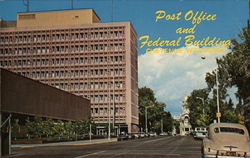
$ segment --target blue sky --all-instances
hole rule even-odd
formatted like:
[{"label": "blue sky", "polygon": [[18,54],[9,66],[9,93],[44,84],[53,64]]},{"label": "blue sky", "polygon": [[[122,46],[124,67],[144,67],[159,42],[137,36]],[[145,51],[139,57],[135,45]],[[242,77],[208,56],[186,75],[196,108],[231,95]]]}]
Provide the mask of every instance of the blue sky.
[{"label": "blue sky", "polygon": [[[155,22],[156,10],[163,10],[171,14],[179,12],[183,14],[189,10],[198,11],[203,11],[207,13],[216,14],[216,21],[204,21],[197,25],[195,35],[198,40],[208,36],[213,37],[218,37],[222,39],[229,39],[236,38],[242,28],[246,26],[249,15],[248,10],[248,0],[113,0],[113,12],[112,9],[112,0],[74,0],[74,8],[93,8],[99,16],[103,22],[120,21],[131,21],[135,28],[139,37],[143,35],[148,35],[153,39],[160,37],[166,40],[176,39],[180,36],[184,37],[187,34],[178,34],[174,31],[179,27],[193,27],[191,23],[182,19],[178,21],[171,21],[161,20]],[[154,90],[158,100],[165,102],[167,105],[167,110],[175,114],[180,114],[182,101],[185,96],[190,94],[193,89],[202,88],[206,86],[204,78],[206,73],[216,68],[215,58],[224,55],[216,53],[204,54],[200,53],[182,54],[145,54],[146,47],[138,49],[139,59],[139,83],[140,87],[147,86]],[[50,10],[71,9],[71,0],[30,0],[30,11],[41,11]],[[22,0],[0,0],[0,17],[6,20],[15,20],[17,12],[25,12]],[[199,60],[201,56],[206,56],[208,60],[204,61]],[[225,49],[224,54],[230,52],[230,49]],[[185,45],[179,46],[185,48]]]}]

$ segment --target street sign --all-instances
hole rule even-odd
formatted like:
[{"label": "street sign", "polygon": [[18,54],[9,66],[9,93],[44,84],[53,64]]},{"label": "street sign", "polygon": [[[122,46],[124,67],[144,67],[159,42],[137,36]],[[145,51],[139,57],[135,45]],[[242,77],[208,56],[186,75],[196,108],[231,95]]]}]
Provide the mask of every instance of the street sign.
[{"label": "street sign", "polygon": [[216,117],[220,118],[221,117],[221,113],[219,112],[217,112],[216,115]]}]

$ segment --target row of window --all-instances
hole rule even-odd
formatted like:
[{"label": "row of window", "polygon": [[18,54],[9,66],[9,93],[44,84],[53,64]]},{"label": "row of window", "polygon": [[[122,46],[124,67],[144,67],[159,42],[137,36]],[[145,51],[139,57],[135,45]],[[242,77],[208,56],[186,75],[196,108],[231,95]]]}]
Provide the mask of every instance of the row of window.
[{"label": "row of window", "polygon": [[[94,114],[93,119],[96,123],[106,123],[110,120],[109,119],[107,115],[95,115]],[[120,115],[119,115],[115,117],[115,122],[118,123],[120,122],[125,123],[126,119],[125,121],[126,116]],[[108,131],[106,131],[106,134],[105,133],[105,130],[107,129],[99,129],[100,131],[101,132],[103,131],[104,133],[99,133],[100,135],[108,135],[107,134]],[[112,115],[110,117],[111,121],[113,120]]]},{"label": "row of window", "polygon": [[72,33],[58,33],[50,35],[51,34],[36,35],[32,35],[14,36],[10,36],[0,37],[0,41],[1,43],[10,42],[31,42],[42,41],[61,40],[68,40],[87,39],[96,39],[115,38],[119,38],[124,37],[124,31],[112,31],[110,32],[107,31],[103,32],[90,32]]},{"label": "row of window", "polygon": [[110,87],[111,89],[116,88],[122,88],[124,87],[124,83],[120,81],[121,82],[116,81],[115,83],[111,82],[110,81],[110,85],[108,82],[92,82],[88,84],[89,83],[76,83],[66,84],[68,83],[53,84],[54,87],[62,89],[108,89]]},{"label": "row of window", "polygon": [[96,95],[91,97],[90,95],[90,101],[93,102],[108,102],[109,100],[112,101],[123,101],[125,100],[125,96],[121,94],[117,94],[113,95],[111,94],[109,98],[108,95]]},{"label": "row of window", "polygon": [[27,66],[40,65],[38,66],[47,65],[65,65],[84,64],[93,64],[110,63],[116,63],[123,62],[124,60],[124,56],[113,56],[109,57],[93,57],[87,58],[89,57],[81,58],[72,58],[68,59],[68,58],[55,59],[51,59],[51,62],[49,62],[49,59],[45,59],[27,60],[14,60],[0,61],[1,66]]},{"label": "row of window", "polygon": [[[108,114],[109,112],[108,108],[91,108],[91,114],[94,114],[92,115],[97,114]],[[124,107],[116,107],[115,109],[115,114],[125,114],[125,112],[126,112]],[[111,108],[110,111],[111,114],[113,114],[114,112],[113,108]]]},{"label": "row of window", "polygon": [[123,43],[118,43],[116,44],[109,44],[111,45],[103,44],[87,45],[71,46],[73,47],[65,46],[53,46],[50,51],[49,47],[43,47],[25,48],[20,48],[10,49],[4,48],[6,49],[0,49],[0,54],[4,55],[17,54],[26,54],[43,53],[62,52],[73,52],[96,51],[117,51],[124,50],[125,48],[125,44]]},{"label": "row of window", "polygon": [[65,34],[69,32],[74,33],[91,32],[101,32],[110,31],[108,32],[120,31],[124,29],[126,27],[122,26],[109,26],[107,27],[95,27],[85,28],[81,27],[79,28],[70,28],[52,29],[53,28],[47,29],[45,27],[45,31],[44,29],[40,30],[25,31],[11,32],[2,32],[3,35],[9,35],[16,34],[21,36],[22,35],[34,34],[35,35],[52,34],[57,34],[59,32]]},{"label": "row of window", "polygon": [[110,75],[114,76],[121,75],[125,75],[125,70],[121,68],[119,69],[110,69],[112,70],[104,69],[88,70],[84,70],[66,71],[58,71],[50,72],[46,71],[36,72],[29,73],[31,72],[21,72],[20,74],[27,77],[36,78],[41,78],[58,77],[66,77],[89,76],[110,76]]}]

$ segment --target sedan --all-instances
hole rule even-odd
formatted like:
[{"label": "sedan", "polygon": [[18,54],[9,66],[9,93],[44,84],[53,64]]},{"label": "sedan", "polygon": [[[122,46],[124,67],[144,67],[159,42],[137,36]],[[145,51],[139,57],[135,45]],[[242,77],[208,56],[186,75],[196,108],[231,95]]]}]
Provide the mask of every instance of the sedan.
[{"label": "sedan", "polygon": [[249,134],[245,126],[241,125],[242,124],[226,123],[214,123],[209,126],[208,134],[208,138],[204,138],[203,140],[202,149],[202,157],[205,158],[249,158],[250,156],[250,151]]}]

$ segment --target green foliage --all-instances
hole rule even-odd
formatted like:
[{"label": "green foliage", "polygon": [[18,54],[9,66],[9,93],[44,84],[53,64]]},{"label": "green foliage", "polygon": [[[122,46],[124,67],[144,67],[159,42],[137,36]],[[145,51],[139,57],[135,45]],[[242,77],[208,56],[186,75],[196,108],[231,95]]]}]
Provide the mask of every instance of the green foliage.
[{"label": "green foliage", "polygon": [[12,134],[15,138],[15,140],[17,136],[20,132],[20,130],[19,119],[15,119],[14,122],[13,124],[12,122]]},{"label": "green foliage", "polygon": [[[185,106],[189,106],[188,107],[190,111],[190,122],[193,127],[200,126],[207,126],[212,122],[214,115],[210,115],[211,111],[214,110],[214,107],[209,105],[209,98],[208,100],[209,90],[207,88],[203,89],[193,90],[193,91],[189,97],[188,96],[187,102]],[[202,99],[199,98],[203,98],[204,100],[204,106],[202,100]],[[204,109],[204,114],[203,112]]]},{"label": "green foliage", "polygon": [[96,125],[93,123],[92,119],[83,120],[75,121],[67,121],[55,120],[48,118],[33,117],[35,118],[33,119],[27,118],[26,121],[25,125],[27,129],[29,138],[31,136],[39,136],[39,138],[41,138],[45,135],[48,139],[49,137],[58,136],[60,140],[62,136],[63,137],[67,137],[69,139],[75,139],[77,140],[79,136],[84,137],[84,135],[88,135],[89,134],[90,126],[90,122],[92,125],[92,133],[94,133],[96,129]]},{"label": "green foliage", "polygon": [[30,120],[29,116],[26,120],[26,121],[25,125],[27,129],[27,133],[28,139],[30,139],[30,135],[34,134],[35,132],[35,130],[36,126],[34,121],[30,121]]},{"label": "green foliage", "polygon": [[170,113],[169,112],[165,112],[164,109],[166,108],[166,104],[162,102],[157,102],[156,98],[155,98],[153,90],[149,89],[151,88],[144,87],[139,89],[139,125],[142,130],[143,128],[143,131],[146,131],[145,118],[145,114],[147,110],[148,124],[148,129],[149,133],[151,131],[159,133],[161,132],[161,120],[163,120],[163,127],[165,132],[170,131],[172,130],[173,124],[172,117]]},{"label": "green foliage", "polygon": [[[243,104],[250,95],[250,40],[250,27],[243,29],[239,36],[240,42],[236,40],[232,40],[231,52],[222,57],[221,59],[217,59],[218,68],[212,72],[206,74],[206,81],[208,88],[208,92],[212,94],[212,98],[207,98],[208,94],[202,97],[206,100],[205,106],[206,108],[206,114],[201,116],[200,105],[195,100],[196,97],[201,97],[202,90],[194,90],[191,94],[188,100],[188,106],[190,107],[191,115],[191,123],[193,126],[202,125],[207,125],[213,121],[213,119],[216,119],[215,114],[217,110],[216,107],[216,101],[217,97],[216,90],[216,71],[218,71],[219,90],[219,94],[220,112],[222,113],[221,122],[239,122],[244,112],[244,108]],[[227,92],[227,89],[231,87],[237,87],[237,91],[236,96],[240,102],[235,107],[232,102],[232,101]]]}]

